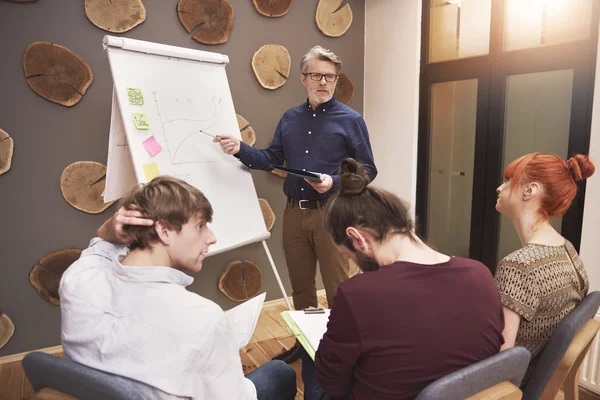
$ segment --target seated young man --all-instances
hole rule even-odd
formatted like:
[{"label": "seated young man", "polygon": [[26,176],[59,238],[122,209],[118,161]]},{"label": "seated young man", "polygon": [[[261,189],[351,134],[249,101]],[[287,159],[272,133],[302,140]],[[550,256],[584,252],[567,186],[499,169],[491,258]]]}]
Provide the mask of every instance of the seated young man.
[{"label": "seated young man", "polygon": [[325,226],[338,248],[356,262],[364,272],[340,284],[332,304],[327,330],[318,348],[314,363],[307,354],[303,354],[303,375],[306,399],[340,398],[349,399],[412,399],[430,383],[450,373],[496,354],[503,343],[503,309],[492,275],[486,267],[478,261],[442,254],[428,247],[415,235],[407,206],[396,195],[370,186],[361,165],[348,158],[342,165],[339,193],[330,200],[325,211]]},{"label": "seated young man", "polygon": [[213,212],[210,203],[199,190],[178,179],[160,176],[145,185],[139,185],[124,199],[118,212],[104,223],[81,256],[63,275],[60,285],[62,321],[62,344],[67,358],[93,368],[129,378],[151,386],[144,395],[154,399],[188,398],[197,399],[293,399],[296,392],[295,372],[283,362],[269,362],[244,378],[238,348],[233,331],[222,309],[212,301],[185,289],[194,279],[186,274],[199,272],[210,246],[217,242],[207,223],[211,222]]}]

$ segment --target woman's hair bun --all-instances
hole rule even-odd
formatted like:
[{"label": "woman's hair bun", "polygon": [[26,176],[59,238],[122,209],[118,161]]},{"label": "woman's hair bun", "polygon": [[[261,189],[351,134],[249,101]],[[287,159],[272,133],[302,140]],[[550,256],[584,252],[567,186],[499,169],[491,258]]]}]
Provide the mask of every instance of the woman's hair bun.
[{"label": "woman's hair bun", "polygon": [[340,169],[340,196],[351,196],[360,195],[365,189],[369,182],[369,178],[367,176],[363,166],[355,160],[351,158],[346,158],[342,163]]},{"label": "woman's hair bun", "polygon": [[567,163],[571,171],[574,180],[577,181],[584,180],[592,176],[595,171],[595,166],[589,159],[587,155],[580,154],[576,154],[567,160]]}]

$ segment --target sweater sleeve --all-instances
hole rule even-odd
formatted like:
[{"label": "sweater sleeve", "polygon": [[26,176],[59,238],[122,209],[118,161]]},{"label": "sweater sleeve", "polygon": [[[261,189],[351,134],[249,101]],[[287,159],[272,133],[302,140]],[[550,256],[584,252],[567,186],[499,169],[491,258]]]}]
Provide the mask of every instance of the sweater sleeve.
[{"label": "sweater sleeve", "polygon": [[359,357],[361,348],[360,337],[352,311],[341,286],[334,297],[326,333],[320,343],[315,356],[315,367],[317,380],[324,392],[332,398],[342,398],[349,390],[354,368]]}]

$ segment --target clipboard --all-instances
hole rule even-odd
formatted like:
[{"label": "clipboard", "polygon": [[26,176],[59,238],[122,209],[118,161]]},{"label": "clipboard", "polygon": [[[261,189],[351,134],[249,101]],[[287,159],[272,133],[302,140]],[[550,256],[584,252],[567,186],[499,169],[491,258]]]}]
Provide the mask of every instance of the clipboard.
[{"label": "clipboard", "polygon": [[327,324],[329,317],[329,310],[325,310],[325,312],[317,314],[306,313],[303,311],[285,311],[281,313],[283,319],[310,357],[314,360],[317,348],[322,337],[325,333],[327,328]]},{"label": "clipboard", "polygon": [[270,168],[286,172],[290,174],[304,178],[317,183],[322,183],[319,173],[312,172],[291,168],[286,167],[281,165],[273,165],[269,165]]}]

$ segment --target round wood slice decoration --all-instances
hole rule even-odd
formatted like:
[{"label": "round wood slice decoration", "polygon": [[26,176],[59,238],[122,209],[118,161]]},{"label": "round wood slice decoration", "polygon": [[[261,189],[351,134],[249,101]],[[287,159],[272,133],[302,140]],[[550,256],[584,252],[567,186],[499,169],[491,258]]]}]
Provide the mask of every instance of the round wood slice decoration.
[{"label": "round wood slice decoration", "polygon": [[250,146],[254,145],[256,141],[256,134],[254,130],[246,119],[240,115],[236,113],[237,120],[241,135],[242,141]]},{"label": "round wood slice decoration", "polygon": [[28,84],[35,93],[48,100],[66,106],[72,106],[78,103],[85,94],[93,79],[93,73],[88,64],[78,55],[67,48],[57,44],[46,42],[33,42],[27,48],[23,56],[23,69]]},{"label": "round wood slice decoration", "polygon": [[315,20],[318,28],[324,35],[332,37],[338,37],[343,35],[351,25],[353,20],[353,14],[349,3],[345,4],[339,11],[338,9],[344,0],[319,0],[316,11]]},{"label": "round wood slice decoration", "polygon": [[258,266],[247,260],[243,261],[236,261],[229,263],[220,278],[218,284],[218,289],[232,301],[241,302],[245,301],[254,297],[260,292],[262,284],[262,273]]},{"label": "round wood slice decoration", "polygon": [[252,0],[254,6],[257,12],[262,15],[266,17],[280,17],[286,14],[290,9],[292,5],[292,0]]},{"label": "round wood slice decoration", "polygon": [[270,90],[274,90],[282,86],[289,77],[291,64],[291,58],[287,49],[283,46],[275,44],[268,44],[261,47],[254,55],[252,59],[252,67],[256,77],[260,84],[265,88]]},{"label": "round wood slice decoration", "polygon": [[146,10],[141,0],[85,0],[85,13],[90,22],[99,28],[109,32],[121,33],[126,32],[145,21],[146,17]]},{"label": "round wood slice decoration", "polygon": [[13,323],[11,319],[5,314],[0,310],[0,349],[6,345],[14,333],[15,328]]},{"label": "round wood slice decoration", "polygon": [[105,210],[115,202],[104,203],[102,196],[105,186],[106,167],[100,163],[89,161],[79,161],[71,164],[64,169],[62,174],[60,183],[63,196],[68,203],[77,209],[92,214],[97,214]]},{"label": "round wood slice decoration", "polygon": [[12,159],[14,148],[14,140],[4,130],[0,129],[0,175],[1,175],[9,170],[11,166]]},{"label": "round wood slice decoration", "polygon": [[271,231],[274,225],[275,221],[275,215],[267,200],[262,198],[259,198],[259,202],[262,213],[265,223],[266,227],[269,232]]},{"label": "round wood slice decoration", "polygon": [[335,95],[337,100],[347,105],[352,101],[354,94],[355,88],[353,83],[350,79],[346,74],[342,72],[339,76],[335,91]]},{"label": "round wood slice decoration", "polygon": [[192,38],[200,43],[213,45],[227,42],[231,32],[234,16],[234,10],[231,4],[226,0],[179,0],[177,7],[177,11],[180,22],[187,32],[192,34]]},{"label": "round wood slice decoration", "polygon": [[40,296],[53,305],[60,305],[59,292],[58,292],[60,280],[65,270],[80,257],[82,250],[78,249],[69,248],[52,252],[46,255],[34,265],[29,275],[30,282],[40,295]]}]

